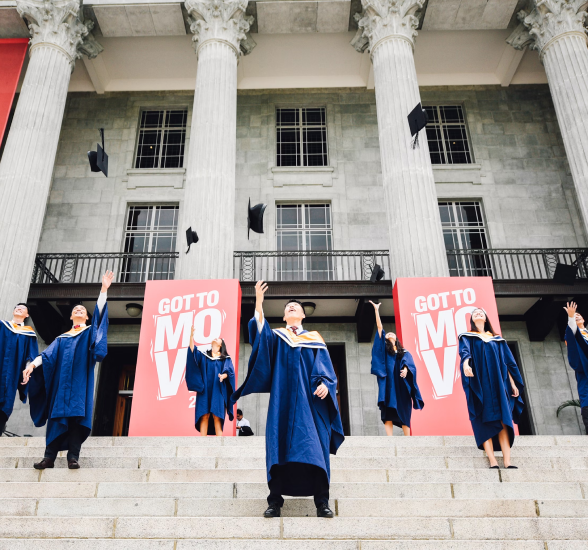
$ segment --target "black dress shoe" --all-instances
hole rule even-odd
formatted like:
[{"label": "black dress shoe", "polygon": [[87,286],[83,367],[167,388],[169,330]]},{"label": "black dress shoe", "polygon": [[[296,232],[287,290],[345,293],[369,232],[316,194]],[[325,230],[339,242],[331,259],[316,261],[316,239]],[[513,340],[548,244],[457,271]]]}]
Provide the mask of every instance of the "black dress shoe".
[{"label": "black dress shoe", "polygon": [[327,504],[321,504],[317,509],[317,517],[326,518],[333,518],[334,514]]},{"label": "black dress shoe", "polygon": [[263,515],[266,518],[276,518],[281,516],[281,512],[280,507],[279,507],[275,505],[270,505],[266,510]]},{"label": "black dress shoe", "polygon": [[80,466],[77,460],[73,459],[68,459],[68,468],[71,469],[79,469],[80,467]]},{"label": "black dress shoe", "polygon": [[42,462],[34,463],[34,468],[38,470],[43,470],[49,468],[54,468],[54,465],[55,459],[45,458],[41,461]]}]

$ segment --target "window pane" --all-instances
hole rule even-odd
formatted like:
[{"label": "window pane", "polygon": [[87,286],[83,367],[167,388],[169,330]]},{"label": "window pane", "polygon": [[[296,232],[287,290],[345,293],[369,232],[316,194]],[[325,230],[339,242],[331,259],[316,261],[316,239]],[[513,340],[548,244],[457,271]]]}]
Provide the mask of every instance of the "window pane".
[{"label": "window pane", "polygon": [[157,216],[155,222],[155,229],[163,229],[172,228],[175,230],[177,226],[177,220],[178,208],[173,206],[162,206],[157,209]]},{"label": "window pane", "polygon": [[145,233],[131,233],[126,236],[125,242],[125,252],[130,253],[137,253],[148,252],[149,242],[149,235]]},{"label": "window pane", "polygon": [[482,215],[479,203],[456,203],[459,221],[461,225],[472,226],[482,226],[483,224]]},{"label": "window pane", "polygon": [[302,121],[304,125],[325,125],[326,123],[325,117],[326,113],[324,108],[304,108],[303,111],[303,121]]},{"label": "window pane", "polygon": [[454,223],[454,218],[452,204],[450,203],[439,203],[439,209],[442,225]]},{"label": "window pane", "polygon": [[141,128],[156,128],[162,126],[163,115],[164,111],[143,111],[141,119]]},{"label": "window pane", "polygon": [[151,226],[152,218],[152,207],[147,206],[145,207],[130,207],[129,212],[127,225],[127,229],[131,230],[132,229],[148,228]]},{"label": "window pane", "polygon": [[324,232],[308,232],[306,238],[307,250],[312,251],[324,251],[331,250],[331,237],[330,233]]},{"label": "window pane", "polygon": [[276,115],[276,122],[278,126],[290,126],[299,124],[299,109],[278,109]]},{"label": "window pane", "polygon": [[277,209],[277,229],[286,228],[296,228],[301,227],[301,206],[297,205],[279,205]]},{"label": "window pane", "polygon": [[[140,127],[135,164],[135,168],[175,168],[183,166],[183,161],[185,141],[185,131],[187,115],[187,109],[178,109],[170,111],[160,110],[145,111],[141,112]],[[166,129],[173,128],[173,130]]]},{"label": "window pane", "polygon": [[185,130],[171,130],[164,132],[164,140],[162,156],[162,168],[176,168],[181,166],[184,154]]},{"label": "window pane", "polygon": [[301,246],[302,244],[301,239],[302,235],[300,232],[288,231],[282,231],[278,233],[278,251],[296,251],[301,250]]},{"label": "window pane", "polygon": [[424,108],[427,113],[429,123],[437,123],[438,121],[438,111],[437,107],[431,106],[424,106]]},{"label": "window pane", "polygon": [[277,162],[277,166],[300,166],[300,134],[298,129],[291,129],[287,130],[283,129],[278,129],[277,134],[277,151],[278,155]]},{"label": "window pane", "polygon": [[326,129],[308,130],[305,129],[303,133],[304,138],[303,142],[304,152],[304,166],[324,166],[327,164],[326,145]]},{"label": "window pane", "polygon": [[325,228],[330,227],[330,205],[306,205],[306,227],[311,228]]},{"label": "window pane", "polygon": [[182,127],[186,126],[187,110],[179,110],[175,111],[167,111],[166,116],[166,126],[171,127]]},{"label": "window pane", "polygon": [[442,122],[447,123],[463,123],[464,121],[462,109],[460,106],[440,106],[441,118]]},{"label": "window pane", "polygon": [[161,131],[141,131],[139,135],[139,143],[137,151],[137,155],[135,168],[152,168],[157,167],[160,148]]}]

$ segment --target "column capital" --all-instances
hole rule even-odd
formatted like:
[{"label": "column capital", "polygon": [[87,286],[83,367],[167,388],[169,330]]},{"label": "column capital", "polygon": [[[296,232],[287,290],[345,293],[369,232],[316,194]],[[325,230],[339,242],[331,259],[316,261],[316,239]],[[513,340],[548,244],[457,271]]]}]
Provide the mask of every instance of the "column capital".
[{"label": "column capital", "polygon": [[363,12],[354,16],[358,24],[358,31],[350,44],[361,54],[368,46],[372,54],[379,43],[389,38],[398,38],[407,40],[413,48],[419,22],[420,11],[426,0],[362,0]]},{"label": "column capital", "polygon": [[94,26],[91,20],[83,21],[81,0],[16,0],[16,7],[20,16],[26,18],[31,35],[30,46],[31,55],[37,46],[46,45],[58,49],[68,57],[72,66],[72,71],[76,60],[80,58],[83,54],[94,59],[104,48],[97,42],[91,32]]},{"label": "column capital", "polygon": [[232,47],[237,56],[250,54],[256,44],[249,34],[249,30],[254,21],[253,16],[245,16],[248,0],[185,0],[185,6],[189,16],[190,29],[194,35],[193,41],[196,54],[206,42],[213,41],[223,42]]},{"label": "column capital", "polygon": [[572,34],[582,35],[586,40],[586,30],[584,26],[584,22],[588,14],[585,9],[588,5],[587,0],[530,0],[528,7],[518,12],[519,25],[507,39],[507,43],[516,49],[523,49],[528,46],[539,51],[541,58],[549,46],[560,37]]}]

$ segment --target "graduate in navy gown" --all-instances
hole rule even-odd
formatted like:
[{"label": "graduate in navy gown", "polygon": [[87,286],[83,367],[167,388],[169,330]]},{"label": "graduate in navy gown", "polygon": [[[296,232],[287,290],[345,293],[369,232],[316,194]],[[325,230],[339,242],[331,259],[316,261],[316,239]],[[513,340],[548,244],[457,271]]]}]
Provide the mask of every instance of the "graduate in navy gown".
[{"label": "graduate in navy gown", "polygon": [[471,315],[471,331],[459,335],[459,349],[462,383],[466,398],[471,423],[478,448],[485,450],[490,462],[490,469],[498,469],[499,467],[494,455],[494,447],[499,445],[502,451],[505,468],[517,468],[511,465],[510,449],[514,441],[514,424],[518,422],[524,405],[520,394],[524,386],[519,369],[505,340],[494,332],[486,313],[483,309],[474,309]]},{"label": "graduate in navy gown", "polygon": [[381,413],[381,418],[388,436],[392,436],[394,425],[402,428],[405,436],[410,436],[410,425],[412,409],[420,410],[425,406],[417,383],[416,367],[410,353],[404,349],[394,333],[390,332],[385,334],[379,312],[381,304],[370,301],[374,308],[377,328],[372,351],[371,374],[376,375],[378,383],[378,403]]},{"label": "graduate in navy gown", "polygon": [[190,340],[190,350],[187,355],[186,376],[186,383],[189,391],[196,391],[195,424],[196,429],[202,435],[211,435],[222,436],[225,416],[228,412],[229,421],[233,421],[233,407],[228,405],[230,398],[234,391],[235,385],[234,367],[231,359],[227,352],[224,340],[220,337],[213,340],[210,349],[203,352],[194,346],[194,328],[192,326]]},{"label": "graduate in navy gown", "polygon": [[17,391],[22,402],[26,402],[27,392],[27,387],[21,384],[23,372],[30,362],[38,356],[38,344],[35,331],[29,326],[25,326],[25,321],[28,317],[28,308],[26,304],[20,303],[14,308],[12,321],[0,321],[0,437],[3,433],[7,422],[12,412]]},{"label": "graduate in navy gown", "polygon": [[279,517],[284,500],[282,495],[297,496],[314,496],[318,517],[334,517],[329,507],[330,454],[334,454],[345,439],[337,401],[337,380],[327,348],[320,334],[304,330],[301,324],[306,315],[300,302],[291,299],[285,306],[284,317],[287,327],[272,330],[265,319],[262,306],[267,285],[260,280],[256,285],[256,303],[255,318],[249,322],[249,337],[252,348],[246,380],[232,397],[232,403],[242,396],[254,393],[270,393],[266,430],[266,465],[269,490],[268,505],[263,517]]},{"label": "graduate in navy gown", "polygon": [[568,356],[568,361],[575,373],[582,417],[586,430],[588,436],[588,332],[585,327],[584,319],[577,311],[577,303],[571,302],[564,308],[568,314],[568,327],[566,327],[565,338]]},{"label": "graduate in navy gown", "polygon": [[106,302],[108,289],[114,277],[113,273],[107,271],[103,277],[101,292],[97,302],[91,324],[87,326],[88,314],[84,305],[75,306],[72,311],[71,318],[73,325],[72,329],[56,338],[52,344],[38,357],[34,360],[24,373],[24,382],[27,383],[30,376],[30,398],[31,416],[37,428],[47,423],[46,438],[46,448],[43,461],[34,464],[35,469],[53,468],[55,459],[59,451],[67,450],[68,468],[78,469],[81,446],[91,432],[94,388],[94,370],[96,363],[102,361],[107,353],[108,309]]}]

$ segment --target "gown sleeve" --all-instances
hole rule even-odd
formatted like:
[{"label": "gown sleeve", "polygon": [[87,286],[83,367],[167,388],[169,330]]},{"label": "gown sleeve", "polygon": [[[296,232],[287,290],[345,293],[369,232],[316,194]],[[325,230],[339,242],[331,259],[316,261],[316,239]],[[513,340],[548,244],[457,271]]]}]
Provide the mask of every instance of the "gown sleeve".
[{"label": "gown sleeve", "polygon": [[512,377],[515,384],[519,390],[519,395],[516,399],[512,396],[510,380],[507,380],[509,393],[509,396],[513,405],[513,421],[518,424],[520,416],[524,407],[524,403],[522,399],[522,395],[524,387],[524,383],[519,369],[510,349],[505,341],[501,341],[502,357],[505,363],[509,373]]},{"label": "gown sleeve", "polygon": [[[474,399],[477,398],[480,403],[483,403],[483,395],[479,377],[476,373],[473,354],[472,353],[474,344],[469,336],[463,335],[459,337],[459,345],[460,365],[462,384],[466,398],[470,419],[476,417],[475,403]],[[472,369],[474,373],[474,377],[466,377],[464,373],[464,363],[469,358],[469,365]]]},{"label": "gown sleeve", "polygon": [[400,370],[402,370],[405,366],[408,370],[407,376],[403,380],[411,396],[412,403],[414,409],[419,410],[424,407],[424,402],[421,396],[420,390],[417,383],[417,372],[415,364],[411,354],[406,350],[401,361]]},{"label": "gown sleeve", "polygon": [[317,349],[311,375],[311,392],[314,392],[318,386],[322,383],[328,388],[328,395],[323,399],[313,395],[315,406],[325,425],[330,426],[331,433],[330,448],[330,454],[336,454],[338,448],[344,440],[344,436],[341,418],[339,412],[337,394],[337,378],[327,349]]},{"label": "gown sleeve", "polygon": [[42,352],[42,364],[34,369],[29,380],[29,392],[30,411],[31,417],[36,427],[44,426],[47,420],[48,414],[48,398],[50,394],[58,356],[61,338],[56,338],[46,350]]},{"label": "gown sleeve", "polygon": [[226,408],[229,420],[233,421],[233,407],[230,398],[234,392],[235,384],[234,366],[230,357],[224,360],[220,374],[227,374],[227,378],[225,378],[222,384],[222,393]]},{"label": "gown sleeve", "polygon": [[377,377],[378,389],[378,404],[380,407],[385,406],[386,396],[386,376],[387,378],[386,361],[385,336],[383,331],[376,330],[376,333],[372,349],[371,373]]},{"label": "gown sleeve", "polygon": [[195,347],[192,352],[188,347],[186,370],[186,384],[189,391],[203,392],[205,387],[204,380],[204,375],[202,365],[202,363],[205,359],[201,351]]},{"label": "gown sleeve", "polygon": [[245,380],[241,387],[236,390],[231,397],[231,407],[240,397],[255,393],[269,393],[271,389],[272,378],[273,374],[273,366],[275,363],[275,344],[277,336],[273,332],[265,319],[260,333],[258,330],[256,318],[252,318],[249,323],[249,336],[252,347],[252,351],[248,365],[248,372]]},{"label": "gown sleeve", "polygon": [[91,331],[92,331],[91,338],[90,349],[93,359],[92,363],[103,361],[107,354],[107,338],[109,322],[108,315],[108,305],[106,302],[101,312],[97,304],[95,307],[92,320]]},{"label": "gown sleeve", "polygon": [[27,337],[27,342],[26,351],[22,361],[19,377],[18,388],[19,399],[24,403],[26,403],[29,388],[29,384],[23,385],[22,383],[23,377],[23,373],[26,368],[28,363],[32,362],[39,354],[37,337]]}]

